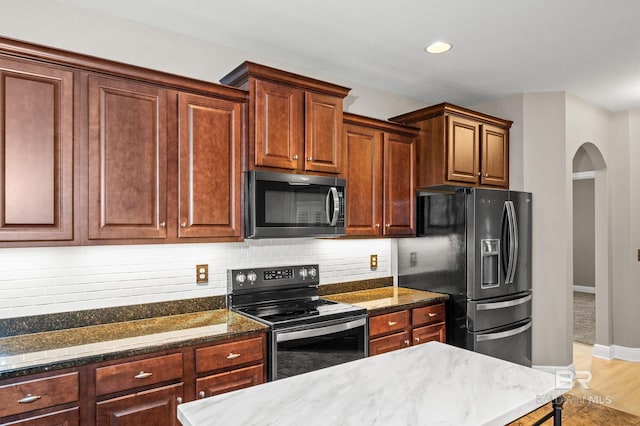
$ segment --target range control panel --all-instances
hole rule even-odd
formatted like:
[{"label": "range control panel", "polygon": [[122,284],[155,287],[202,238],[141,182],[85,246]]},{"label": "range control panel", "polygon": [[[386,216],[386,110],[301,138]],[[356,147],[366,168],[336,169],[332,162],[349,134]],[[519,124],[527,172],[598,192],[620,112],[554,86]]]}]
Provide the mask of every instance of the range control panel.
[{"label": "range control panel", "polygon": [[228,279],[229,289],[233,292],[251,290],[249,289],[262,290],[267,290],[271,288],[292,287],[290,288],[300,287],[317,286],[319,283],[319,269],[317,264],[310,265],[302,265],[278,267],[254,268],[228,270]]}]

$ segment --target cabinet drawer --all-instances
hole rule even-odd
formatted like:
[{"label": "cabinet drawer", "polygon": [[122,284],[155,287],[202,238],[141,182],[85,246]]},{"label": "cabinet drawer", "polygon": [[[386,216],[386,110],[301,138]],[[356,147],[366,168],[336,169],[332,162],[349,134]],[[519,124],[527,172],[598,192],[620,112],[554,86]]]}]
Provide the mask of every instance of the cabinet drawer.
[{"label": "cabinet drawer", "polygon": [[434,323],[443,322],[445,321],[445,309],[444,304],[438,304],[417,308],[412,309],[412,322],[413,326],[418,325]]},{"label": "cabinet drawer", "polygon": [[264,364],[252,366],[202,378],[196,380],[196,392],[199,399],[216,395],[260,384],[264,382]]},{"label": "cabinet drawer", "polygon": [[178,353],[169,355],[129,362],[98,368],[96,370],[96,395],[102,395],[149,385],[175,379],[180,379],[183,375],[183,363],[182,354]]},{"label": "cabinet drawer", "polygon": [[439,324],[421,327],[413,329],[412,333],[413,341],[413,345],[416,345],[429,342],[430,341],[437,341],[445,343],[445,324]]},{"label": "cabinet drawer", "polygon": [[32,380],[5,385],[0,387],[0,417],[12,415],[72,402],[78,401],[79,397],[78,373],[74,372],[40,379]]},{"label": "cabinet drawer", "polygon": [[262,361],[264,356],[264,341],[262,337],[248,339],[209,347],[196,349],[196,372],[198,373],[222,369],[257,361]]},{"label": "cabinet drawer", "polygon": [[403,332],[379,338],[370,340],[369,345],[369,356],[372,356],[404,348],[411,345],[410,336],[409,332]]},{"label": "cabinet drawer", "polygon": [[409,326],[410,316],[407,310],[371,317],[369,318],[369,333],[371,337],[384,334],[390,332],[401,330]]}]

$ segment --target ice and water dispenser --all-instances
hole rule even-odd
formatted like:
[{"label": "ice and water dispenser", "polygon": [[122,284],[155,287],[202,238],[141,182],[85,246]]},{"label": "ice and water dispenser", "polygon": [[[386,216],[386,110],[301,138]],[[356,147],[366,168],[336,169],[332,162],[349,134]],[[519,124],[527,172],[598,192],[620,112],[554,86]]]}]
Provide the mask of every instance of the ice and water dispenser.
[{"label": "ice and water dispenser", "polygon": [[482,289],[498,287],[500,284],[500,239],[481,239],[481,255],[482,259],[481,266],[481,278],[482,276],[481,287]]}]

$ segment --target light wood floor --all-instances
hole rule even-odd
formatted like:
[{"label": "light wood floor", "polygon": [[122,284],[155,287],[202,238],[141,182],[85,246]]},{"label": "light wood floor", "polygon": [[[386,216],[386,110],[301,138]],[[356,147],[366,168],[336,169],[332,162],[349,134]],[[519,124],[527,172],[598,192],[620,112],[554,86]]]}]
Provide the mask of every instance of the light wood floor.
[{"label": "light wood floor", "polygon": [[590,389],[584,389],[578,383],[569,394],[582,399],[575,402],[585,401],[597,402],[640,417],[640,363],[617,360],[605,360],[600,358],[592,357],[592,346],[580,343],[574,342],[573,346],[574,352],[574,363],[577,371],[591,371],[592,379],[587,385]]}]

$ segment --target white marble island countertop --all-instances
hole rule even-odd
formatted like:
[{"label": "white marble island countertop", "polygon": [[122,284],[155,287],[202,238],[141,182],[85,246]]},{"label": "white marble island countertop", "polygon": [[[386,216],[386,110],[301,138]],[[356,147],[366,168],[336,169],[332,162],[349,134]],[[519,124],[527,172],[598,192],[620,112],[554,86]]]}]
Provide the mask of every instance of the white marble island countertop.
[{"label": "white marble island countertop", "polygon": [[504,425],[540,407],[563,393],[557,389],[554,375],[440,343],[432,342],[420,345],[216,396],[179,405],[178,418],[184,426],[197,426],[218,424],[227,426],[236,425],[324,425]]}]

